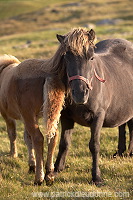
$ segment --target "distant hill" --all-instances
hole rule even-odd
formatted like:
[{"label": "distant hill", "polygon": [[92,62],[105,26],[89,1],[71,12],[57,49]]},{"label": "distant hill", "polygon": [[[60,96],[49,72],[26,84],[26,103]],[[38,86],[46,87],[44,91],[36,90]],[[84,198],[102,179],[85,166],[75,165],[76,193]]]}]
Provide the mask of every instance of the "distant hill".
[{"label": "distant hill", "polygon": [[95,28],[101,34],[110,36],[114,35],[116,36],[120,34],[125,38],[130,39],[128,40],[133,40],[133,36],[132,32],[133,28],[133,23],[132,0],[114,0],[110,1],[106,0],[91,0],[77,1],[75,0],[71,1],[67,0],[61,1],[63,0],[58,0],[54,1],[54,0],[45,1],[38,0],[26,1],[14,0],[16,1],[10,0],[5,0],[7,1],[0,0],[0,26],[1,24],[0,32],[0,36],[10,35],[18,33],[22,33],[43,30],[47,29],[51,30],[65,29],[69,29],[76,26],[81,26],[89,28]]}]

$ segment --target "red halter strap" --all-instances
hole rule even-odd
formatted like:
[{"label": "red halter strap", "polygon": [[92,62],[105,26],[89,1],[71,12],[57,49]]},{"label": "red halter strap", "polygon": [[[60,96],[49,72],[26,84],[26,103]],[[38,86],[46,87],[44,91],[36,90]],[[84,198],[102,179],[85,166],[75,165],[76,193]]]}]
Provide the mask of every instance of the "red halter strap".
[{"label": "red halter strap", "polygon": [[94,74],[97,79],[101,82],[103,83],[107,80],[105,80],[98,76],[98,75],[95,70],[94,68]]},{"label": "red halter strap", "polygon": [[69,77],[69,82],[76,79],[79,79],[85,82],[90,90],[92,90],[92,84],[91,86],[92,81],[92,77],[90,81],[86,78],[82,76],[76,75],[75,76]]},{"label": "red halter strap", "polygon": [[[69,81],[70,83],[70,81],[78,79],[84,81],[87,85],[90,90],[92,90],[92,82],[93,76],[90,81],[86,78],[82,76],[76,75],[74,76],[68,77]],[[98,76],[98,75],[95,70],[94,68],[94,74],[97,79],[101,82],[103,83],[107,80],[105,80]]]}]

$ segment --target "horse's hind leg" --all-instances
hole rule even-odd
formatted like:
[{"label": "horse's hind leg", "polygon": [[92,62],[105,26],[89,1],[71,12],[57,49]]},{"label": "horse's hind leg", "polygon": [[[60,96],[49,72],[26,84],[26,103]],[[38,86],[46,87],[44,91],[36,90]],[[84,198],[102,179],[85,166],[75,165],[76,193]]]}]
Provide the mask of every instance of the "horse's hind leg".
[{"label": "horse's hind leg", "polygon": [[31,172],[35,173],[35,165],[36,167],[35,159],[34,148],[32,142],[31,137],[26,129],[25,128],[24,135],[24,139],[28,149],[29,161],[28,160],[29,168],[29,173],[33,173]]},{"label": "horse's hind leg", "polygon": [[10,142],[10,155],[15,158],[16,157],[18,156],[16,142],[16,125],[15,120],[11,119],[12,118],[7,117],[7,115],[3,113],[1,113],[6,123],[8,135]]},{"label": "horse's hind leg", "polygon": [[112,156],[115,157],[118,155],[118,156],[122,156],[124,152],[125,150],[126,152],[126,123],[118,127],[119,132],[118,145],[118,151]]},{"label": "horse's hind leg", "polygon": [[132,158],[133,154],[133,119],[132,119],[128,121],[129,135],[130,139],[129,137],[129,146],[128,148],[129,156],[131,156]]},{"label": "horse's hind leg", "polygon": [[55,172],[59,172],[63,170],[64,170],[65,166],[66,157],[68,153],[68,151],[71,141],[71,136],[74,126],[74,121],[67,116],[64,110],[61,115],[61,123],[62,129],[60,142],[59,146],[59,150],[57,158],[55,164]]},{"label": "horse's hind leg", "polygon": [[34,184],[37,185],[41,185],[44,179],[43,162],[43,152],[44,138],[41,132],[40,132],[36,117],[32,115],[31,114],[29,111],[30,116],[28,115],[29,116],[23,114],[23,116],[25,124],[26,129],[31,137],[33,144],[35,152],[36,160],[36,167],[35,176],[35,180]]}]

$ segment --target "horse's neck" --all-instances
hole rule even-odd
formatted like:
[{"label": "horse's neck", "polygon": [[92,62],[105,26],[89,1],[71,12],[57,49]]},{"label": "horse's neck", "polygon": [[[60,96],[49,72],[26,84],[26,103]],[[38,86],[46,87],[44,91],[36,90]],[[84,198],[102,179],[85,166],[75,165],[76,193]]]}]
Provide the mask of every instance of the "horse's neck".
[{"label": "horse's neck", "polygon": [[103,79],[105,79],[106,69],[104,60],[102,58],[102,56],[101,58],[98,54],[96,57],[96,62],[94,64],[94,68],[97,73],[97,75]]}]

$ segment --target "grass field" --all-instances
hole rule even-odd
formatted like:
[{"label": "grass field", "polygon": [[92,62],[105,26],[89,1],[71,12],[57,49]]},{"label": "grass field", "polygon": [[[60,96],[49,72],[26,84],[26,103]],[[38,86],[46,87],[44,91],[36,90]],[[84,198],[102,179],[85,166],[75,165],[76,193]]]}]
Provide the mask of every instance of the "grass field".
[{"label": "grass field", "polygon": [[[46,58],[51,57],[56,50],[58,45],[56,34],[63,34],[68,32],[73,27],[77,27],[81,26],[95,29],[97,37],[97,41],[109,38],[124,38],[133,41],[133,24],[132,1],[118,0],[85,0],[81,1],[57,0],[41,0],[24,1],[20,0],[5,0],[7,1],[0,0],[0,54],[12,54],[22,61],[28,58]],[[21,122],[17,122],[17,133],[18,131],[17,144],[19,155],[17,159],[9,158],[9,142],[4,121],[0,117],[0,136],[1,140],[0,145],[0,200],[35,199],[50,199],[50,197],[46,197],[46,195],[56,196],[65,194],[66,197],[54,197],[51,199],[68,199],[67,195],[70,195],[69,199],[76,200],[80,194],[80,199],[87,199],[89,198],[84,198],[87,194],[91,196],[91,199],[129,199],[133,199],[133,159],[126,157],[113,159],[112,156],[117,148],[118,133],[117,128],[111,129],[102,129],[101,137],[100,166],[104,182],[104,186],[98,187],[89,184],[91,177],[91,155],[88,148],[88,145],[90,137],[90,131],[88,128],[82,127],[76,124],[72,139],[72,143],[67,160],[67,168],[57,177],[53,186],[47,187],[44,183],[41,187],[33,186],[34,176],[33,174],[28,174],[28,168],[27,159],[28,161],[27,150],[23,138],[23,125]],[[46,158],[47,146],[45,137],[44,154],[44,161]],[[43,133],[43,120],[40,120],[40,126]],[[28,41],[32,42],[27,49],[25,45]],[[128,137],[128,129],[127,132],[127,145],[129,140]],[[58,146],[56,149],[56,155],[58,151]]]}]

